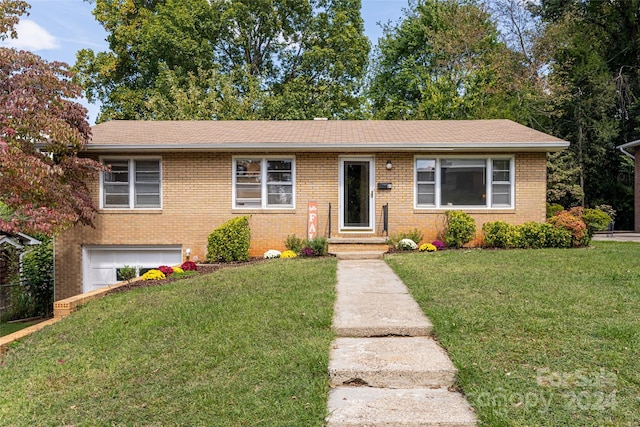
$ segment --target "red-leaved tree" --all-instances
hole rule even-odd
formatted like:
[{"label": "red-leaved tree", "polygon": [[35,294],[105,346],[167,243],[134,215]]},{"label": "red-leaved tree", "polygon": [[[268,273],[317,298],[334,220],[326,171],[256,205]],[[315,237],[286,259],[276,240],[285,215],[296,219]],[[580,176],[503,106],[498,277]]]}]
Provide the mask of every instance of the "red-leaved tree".
[{"label": "red-leaved tree", "polygon": [[[102,166],[96,161],[78,156],[88,142],[91,132],[86,109],[76,101],[81,95],[81,89],[72,82],[72,75],[67,64],[56,62],[48,62],[33,53],[0,47],[0,201],[4,206],[0,219],[0,231],[10,232],[41,233],[51,235],[77,223],[91,224],[96,210],[86,184],[87,180],[102,170]],[[14,29],[19,17],[30,7],[26,2],[18,0],[0,0],[0,40],[16,36]]]}]

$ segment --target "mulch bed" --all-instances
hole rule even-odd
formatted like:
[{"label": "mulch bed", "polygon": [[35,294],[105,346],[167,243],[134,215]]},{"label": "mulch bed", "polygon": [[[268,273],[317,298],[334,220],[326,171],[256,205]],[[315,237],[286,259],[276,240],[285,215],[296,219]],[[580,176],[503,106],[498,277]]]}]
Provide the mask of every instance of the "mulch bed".
[{"label": "mulch bed", "polygon": [[200,276],[205,274],[209,274],[221,269],[228,268],[233,268],[264,263],[270,261],[269,259],[265,259],[260,257],[256,257],[243,262],[218,263],[208,264],[197,264],[197,269],[198,275],[180,277],[176,278],[171,275],[165,279],[161,280],[138,280],[111,290],[107,294],[119,293],[128,291],[132,289],[157,286],[185,279],[187,278]]}]

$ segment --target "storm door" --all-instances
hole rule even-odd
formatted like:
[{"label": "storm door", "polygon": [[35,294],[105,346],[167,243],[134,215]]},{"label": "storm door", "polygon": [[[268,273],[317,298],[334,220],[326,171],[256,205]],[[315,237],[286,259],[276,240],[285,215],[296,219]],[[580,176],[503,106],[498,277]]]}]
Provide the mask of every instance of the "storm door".
[{"label": "storm door", "polygon": [[374,230],[374,214],[373,159],[369,158],[343,158],[340,162],[341,205],[340,214],[340,221],[341,231],[360,231],[365,232]]}]

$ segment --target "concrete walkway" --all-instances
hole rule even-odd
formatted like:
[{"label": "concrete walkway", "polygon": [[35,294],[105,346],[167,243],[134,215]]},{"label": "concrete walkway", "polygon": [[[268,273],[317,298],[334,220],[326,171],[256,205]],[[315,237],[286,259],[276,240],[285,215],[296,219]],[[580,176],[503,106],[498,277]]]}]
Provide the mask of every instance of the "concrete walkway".
[{"label": "concrete walkway", "polygon": [[332,346],[329,367],[329,374],[332,388],[329,395],[327,427],[352,426],[473,426],[477,424],[476,417],[463,395],[449,390],[454,383],[457,372],[445,351],[430,337],[432,326],[405,286],[383,260],[339,260],[338,267],[337,297],[333,325],[337,337]]},{"label": "concrete walkway", "polygon": [[603,233],[598,233],[593,236],[592,240],[597,241],[606,241],[629,242],[640,242],[640,233],[628,232],[614,232],[613,234]]}]

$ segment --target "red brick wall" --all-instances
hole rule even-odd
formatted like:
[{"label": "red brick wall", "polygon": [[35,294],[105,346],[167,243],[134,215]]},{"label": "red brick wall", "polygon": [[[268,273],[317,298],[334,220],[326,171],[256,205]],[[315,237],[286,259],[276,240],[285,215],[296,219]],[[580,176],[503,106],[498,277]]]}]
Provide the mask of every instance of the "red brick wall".
[{"label": "red brick wall", "polygon": [[[292,234],[302,237],[306,236],[307,208],[309,200],[318,202],[319,211],[318,234],[325,237],[328,230],[328,204],[332,204],[332,237],[345,236],[338,233],[339,169],[339,157],[350,153],[296,153],[296,208],[292,210],[232,209],[232,153],[176,153],[162,156],[162,186],[163,208],[155,211],[129,210],[101,210],[95,221],[95,228],[80,225],[56,238],[56,301],[82,292],[82,245],[182,245],[183,250],[192,248],[191,259],[205,260],[207,237],[212,230],[233,216],[251,214],[251,255],[259,256],[269,249],[283,250],[286,236]],[[428,241],[435,239],[442,228],[443,210],[414,209],[413,165],[415,153],[369,153],[375,160],[375,182],[392,182],[393,190],[376,190],[375,209],[376,232],[369,235],[382,235],[382,205],[389,203],[389,234],[420,228]],[[515,155],[516,185],[515,209],[497,210],[467,210],[476,220],[479,231],[484,222],[501,219],[516,224],[525,221],[545,221],[546,173],[546,157],[543,152]],[[98,182],[91,186],[98,201]],[[394,164],[391,170],[384,168],[388,159]],[[365,157],[360,152],[351,154]]]}]

